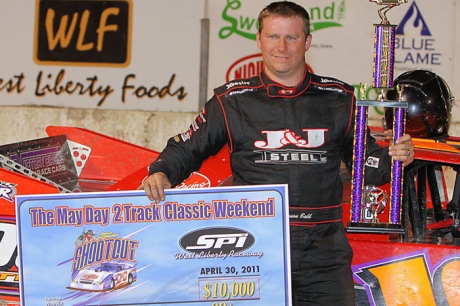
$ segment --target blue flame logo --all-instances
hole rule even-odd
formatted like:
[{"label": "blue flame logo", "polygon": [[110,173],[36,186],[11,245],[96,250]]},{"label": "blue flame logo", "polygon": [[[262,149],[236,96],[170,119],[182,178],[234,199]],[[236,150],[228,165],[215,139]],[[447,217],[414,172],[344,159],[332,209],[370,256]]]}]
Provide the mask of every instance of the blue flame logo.
[{"label": "blue flame logo", "polygon": [[406,24],[409,20],[413,19],[413,24],[414,28],[418,28],[421,27],[421,31],[420,32],[421,36],[432,36],[430,31],[415,1],[414,1],[410,7],[406,14],[400,23],[396,30],[396,34],[399,34],[404,35],[404,29],[406,25]]}]

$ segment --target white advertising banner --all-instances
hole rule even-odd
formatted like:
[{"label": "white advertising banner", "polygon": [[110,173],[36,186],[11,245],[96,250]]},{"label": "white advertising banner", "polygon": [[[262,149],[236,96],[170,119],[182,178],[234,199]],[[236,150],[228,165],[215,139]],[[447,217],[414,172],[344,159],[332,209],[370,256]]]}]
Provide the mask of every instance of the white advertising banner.
[{"label": "white advertising banner", "polygon": [[[307,54],[307,63],[316,74],[338,78],[359,88],[359,83],[366,83],[368,88],[366,99],[375,99],[377,95],[376,90],[372,88],[374,55],[374,40],[375,26],[382,22],[377,10],[385,7],[369,0],[299,0],[295,2],[304,6],[310,14],[313,40],[311,47]],[[395,58],[394,78],[409,70],[421,69],[433,71],[445,79],[453,87],[453,65],[455,36],[453,31],[455,18],[455,0],[432,1],[422,0],[411,0],[391,9],[385,14],[392,25],[396,25]],[[263,67],[260,52],[256,45],[255,38],[258,12],[270,2],[265,0],[218,0],[209,2],[209,17],[211,21],[211,39],[209,90],[233,78],[247,77],[258,73]],[[370,112],[370,117],[381,118],[383,113],[382,109],[375,109]],[[459,112],[458,107],[453,112]]]},{"label": "white advertising banner", "polygon": [[201,20],[204,14],[204,0],[189,1],[179,0],[114,0],[110,1],[90,0],[30,0],[14,1],[0,0],[0,39],[1,43],[0,72],[0,105],[41,105],[62,107],[114,109],[133,109],[155,111],[175,111],[179,112],[198,111]]},{"label": "white advertising banner", "polygon": [[[28,0],[16,1],[0,0],[0,38],[2,52],[0,58],[0,105],[39,105],[63,107],[185,112],[197,112],[204,101],[200,101],[200,82],[205,76],[200,71],[202,18],[209,20],[209,64],[205,96],[211,97],[212,89],[231,79],[251,76],[258,73],[263,67],[260,51],[256,46],[257,14],[271,1],[263,0],[67,0]],[[375,99],[377,94],[372,88],[375,26],[382,21],[377,11],[384,7],[368,0],[297,0],[311,15],[313,42],[307,54],[307,63],[316,74],[339,78],[358,87],[360,83],[366,83],[369,89],[365,99]],[[438,73],[453,89],[456,39],[454,29],[457,13],[456,0],[431,1],[425,0],[410,0],[386,12],[388,20],[396,26],[395,61],[394,78],[407,70],[424,69]],[[382,110],[371,110],[371,117],[382,116]],[[454,118],[460,113],[458,105],[453,111]]]}]

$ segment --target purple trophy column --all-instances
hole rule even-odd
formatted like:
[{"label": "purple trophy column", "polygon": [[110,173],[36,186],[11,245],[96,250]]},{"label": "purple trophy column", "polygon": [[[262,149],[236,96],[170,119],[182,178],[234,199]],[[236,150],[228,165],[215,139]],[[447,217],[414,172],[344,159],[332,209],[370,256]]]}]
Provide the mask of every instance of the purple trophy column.
[{"label": "purple trophy column", "polygon": [[375,25],[375,30],[374,43],[375,47],[373,77],[373,88],[389,88],[393,87],[393,80],[395,45],[395,40],[396,26],[384,24]]},{"label": "purple trophy column", "polygon": [[[395,32],[396,26],[387,24],[375,25],[375,50],[374,77],[373,86],[379,88],[388,88],[393,87],[394,53],[395,53]],[[392,160],[392,164],[390,188],[391,192],[391,203],[389,208],[390,224],[399,224],[401,215],[402,189],[402,182],[403,168],[401,162]],[[395,141],[404,134],[405,127],[405,109],[401,108],[395,108],[393,122],[393,136]]]},{"label": "purple trophy column", "polygon": [[[400,224],[401,213],[402,192],[403,170],[402,162],[394,160],[392,164],[391,183],[391,193],[390,216],[390,224]],[[397,139],[403,135],[405,128],[405,108],[396,108],[394,111],[394,116],[393,129],[394,141],[396,142]]]},{"label": "purple trophy column", "polygon": [[364,186],[364,170],[366,147],[367,113],[368,108],[365,106],[357,106],[356,110],[355,137],[352,178],[351,210],[351,215],[350,217],[352,222],[359,222],[361,213],[361,205]]}]

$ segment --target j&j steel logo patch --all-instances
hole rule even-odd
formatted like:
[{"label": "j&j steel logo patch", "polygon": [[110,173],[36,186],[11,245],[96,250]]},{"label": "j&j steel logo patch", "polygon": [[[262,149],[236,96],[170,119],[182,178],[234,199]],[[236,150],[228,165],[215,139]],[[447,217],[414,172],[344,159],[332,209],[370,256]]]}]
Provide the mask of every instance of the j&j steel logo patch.
[{"label": "j&j steel logo patch", "polygon": [[36,64],[54,65],[118,66],[128,66],[130,61],[132,8],[132,0],[115,0],[111,1],[91,0],[36,0],[35,35],[34,57]]}]

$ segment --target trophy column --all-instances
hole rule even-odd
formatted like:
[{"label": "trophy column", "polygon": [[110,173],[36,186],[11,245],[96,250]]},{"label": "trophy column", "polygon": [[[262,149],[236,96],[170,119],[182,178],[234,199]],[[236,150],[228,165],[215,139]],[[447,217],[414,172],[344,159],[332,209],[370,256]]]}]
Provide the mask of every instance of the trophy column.
[{"label": "trophy column", "polygon": [[347,232],[405,233],[401,223],[403,168],[401,161],[392,160],[391,171],[389,216],[387,222],[379,221],[378,214],[386,207],[387,197],[383,191],[374,186],[365,186],[364,182],[366,158],[366,139],[368,131],[367,121],[368,117],[368,107],[373,106],[389,108],[394,108],[393,129],[392,143],[404,134],[405,128],[405,115],[408,103],[399,101],[387,101],[386,96],[386,90],[393,87],[394,56],[395,48],[395,25],[391,25],[385,15],[388,10],[402,3],[406,4],[407,0],[369,0],[386,6],[378,11],[382,22],[375,25],[374,48],[373,87],[380,90],[378,100],[364,100],[364,97],[356,102],[354,134],[355,138],[353,159],[351,205],[350,220],[347,228]]}]

